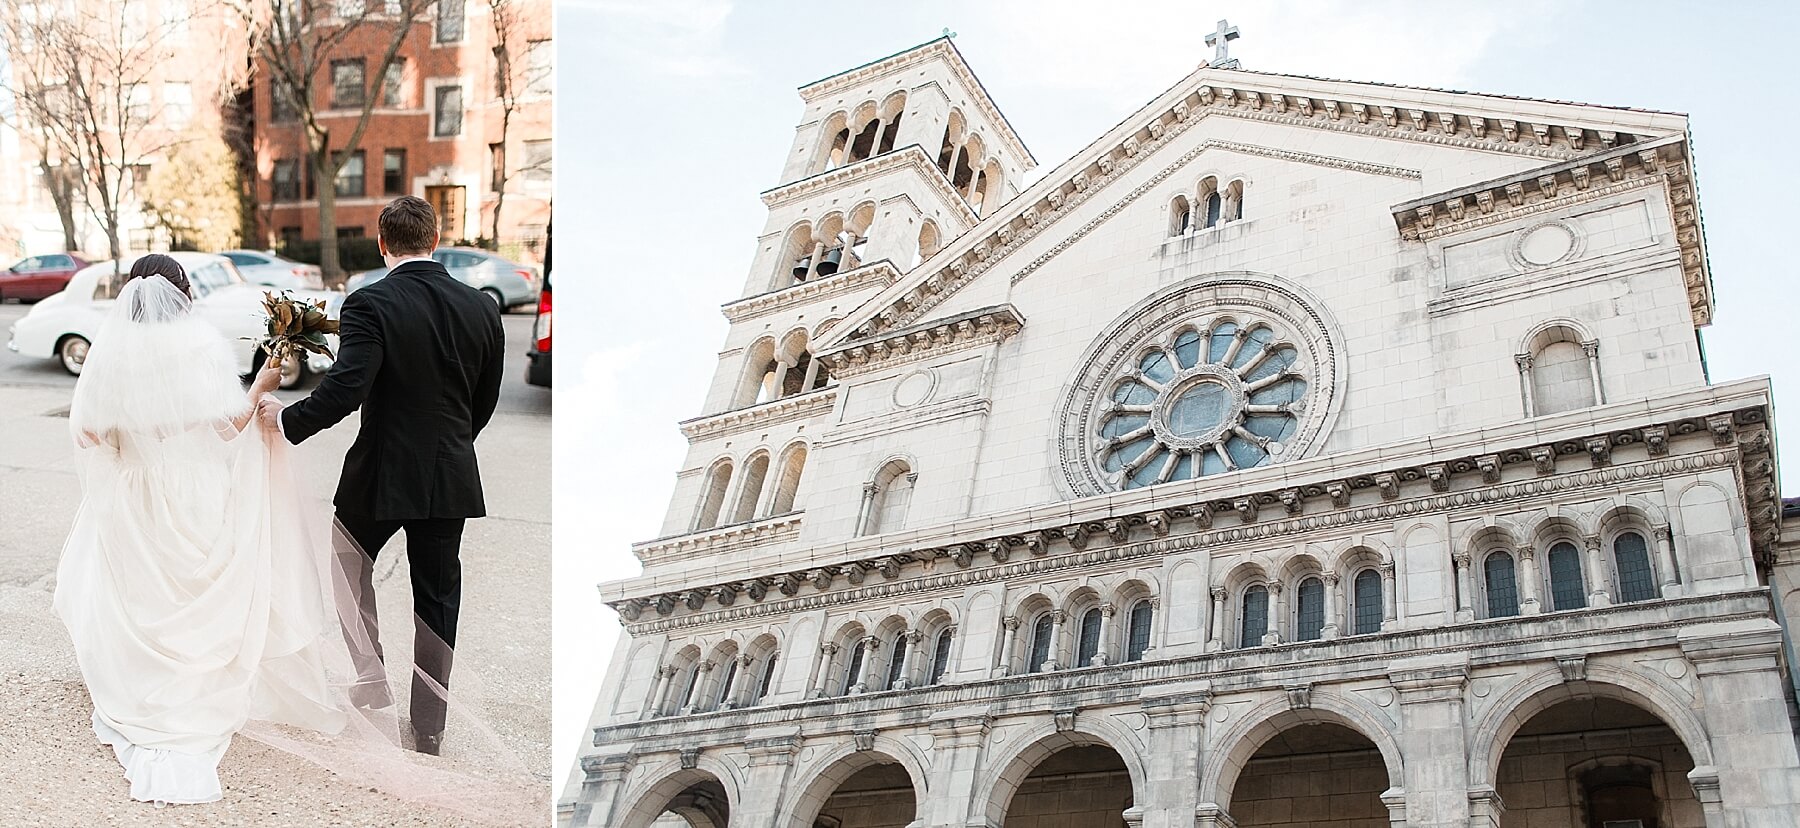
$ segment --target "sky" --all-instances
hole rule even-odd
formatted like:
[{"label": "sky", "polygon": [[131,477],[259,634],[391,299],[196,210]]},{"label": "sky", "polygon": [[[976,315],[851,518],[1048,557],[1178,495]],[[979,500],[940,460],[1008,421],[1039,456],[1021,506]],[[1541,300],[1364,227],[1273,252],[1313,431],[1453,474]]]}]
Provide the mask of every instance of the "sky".
[{"label": "sky", "polygon": [[[1703,337],[1714,382],[1769,374],[1777,396],[1777,431],[1800,436],[1795,320],[1790,193],[1770,185],[1796,178],[1787,152],[1765,160],[1756,148],[1797,134],[1791,52],[1800,35],[1800,3],[1403,2],[1378,0],[1291,2],[917,2],[870,4],[680,0],[558,0],[558,284],[554,499],[554,768],[570,771],[619,630],[616,616],[598,600],[596,584],[640,572],[628,546],[657,536],[686,446],[675,424],[698,414],[727,328],[718,306],[739,296],[767,212],[757,195],[775,184],[802,113],[798,86],[930,40],[948,27],[972,68],[1047,172],[1212,56],[1203,39],[1221,17],[1241,28],[1231,52],[1247,69],[1679,111],[1689,115],[1717,313]],[[1783,493],[1800,496],[1800,457],[1782,468]]]}]

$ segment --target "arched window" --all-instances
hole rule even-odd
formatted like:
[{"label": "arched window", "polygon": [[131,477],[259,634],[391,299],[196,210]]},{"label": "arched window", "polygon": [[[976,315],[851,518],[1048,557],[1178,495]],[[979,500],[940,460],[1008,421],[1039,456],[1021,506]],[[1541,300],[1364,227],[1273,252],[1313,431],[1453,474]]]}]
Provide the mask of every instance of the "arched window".
[{"label": "arched window", "polygon": [[1296,591],[1296,640],[1302,641],[1317,640],[1321,635],[1325,622],[1324,589],[1322,581],[1316,577],[1309,577],[1301,581]]},{"label": "arched window", "polygon": [[890,647],[888,668],[886,678],[885,689],[895,689],[899,680],[904,675],[905,661],[907,653],[908,643],[906,632],[902,631],[896,635]]},{"label": "arched window", "polygon": [[755,699],[760,701],[766,698],[772,689],[776,671],[778,653],[771,651],[765,660]]},{"label": "arched window", "polygon": [[1049,612],[1038,616],[1033,625],[1030,657],[1027,668],[1028,673],[1040,672],[1049,658],[1051,648],[1053,631],[1053,622]]},{"label": "arched window", "polygon": [[1205,212],[1203,228],[1211,228],[1218,226],[1221,222],[1223,206],[1222,196],[1216,191],[1207,195],[1204,202]]},{"label": "arched window", "polygon": [[883,467],[871,485],[866,508],[867,514],[863,535],[871,535],[897,531],[904,527],[909,506],[917,476],[904,460],[894,460]]},{"label": "arched window", "polygon": [[1581,409],[1604,403],[1598,372],[1599,366],[1597,340],[1583,338],[1583,334],[1566,324],[1552,324],[1533,334],[1526,343],[1526,350],[1516,358],[1525,392],[1525,409],[1530,417]]},{"label": "arched window", "polygon": [[1243,217],[1244,181],[1236,180],[1230,183],[1226,190],[1224,199],[1222,221],[1234,221]]},{"label": "arched window", "polygon": [[1141,660],[1149,648],[1153,615],[1153,608],[1149,599],[1142,599],[1134,605],[1129,616],[1126,661],[1133,662]]},{"label": "arched window", "polygon": [[807,449],[805,445],[794,445],[784,455],[776,492],[769,511],[770,515],[780,515],[795,511],[795,500],[807,457]]},{"label": "arched window", "polygon": [[1268,589],[1261,584],[1248,587],[1242,595],[1242,614],[1239,641],[1239,647],[1257,647],[1268,631]]},{"label": "arched window", "polygon": [[860,638],[852,638],[848,645],[850,649],[846,672],[843,684],[843,695],[850,695],[861,680],[866,648]]},{"label": "arched window", "polygon": [[928,220],[921,226],[918,238],[918,245],[917,254],[912,266],[916,266],[937,253],[941,245],[939,232],[935,223]]},{"label": "arched window", "polygon": [[1519,609],[1514,560],[1510,554],[1504,551],[1496,551],[1487,556],[1483,564],[1487,601],[1487,615],[1491,618],[1517,616]]},{"label": "arched window", "polygon": [[713,706],[716,709],[726,709],[732,706],[734,700],[730,695],[738,670],[737,656],[733,655],[726,658],[725,664],[726,668],[718,687]]},{"label": "arched window", "polygon": [[929,684],[935,685],[939,683],[948,669],[951,646],[954,634],[952,630],[946,629],[938,634],[935,641]]},{"label": "arched window", "polygon": [[1081,667],[1092,666],[1092,661],[1099,651],[1102,614],[1100,608],[1091,608],[1084,613],[1081,620],[1076,666]]},{"label": "arched window", "polygon": [[1548,567],[1554,611],[1586,608],[1586,600],[1582,569],[1578,550],[1572,543],[1561,541],[1552,545],[1548,554]]},{"label": "arched window", "polygon": [[675,707],[675,711],[679,712],[688,710],[693,701],[699,679],[699,664],[695,663],[687,668],[684,687],[679,703]]},{"label": "arched window", "polygon": [[1354,634],[1374,634],[1380,631],[1384,615],[1384,600],[1382,579],[1375,569],[1364,569],[1356,575],[1353,582],[1354,614]]},{"label": "arched window", "polygon": [[1620,601],[1627,602],[1650,600],[1658,597],[1654,574],[1650,563],[1646,541],[1639,532],[1627,532],[1618,536],[1613,543],[1615,563],[1619,576]]},{"label": "arched window", "polygon": [[1179,236],[1187,233],[1192,227],[1192,206],[1188,199],[1185,195],[1177,195],[1170,205],[1169,236]]},{"label": "arched window", "polygon": [[699,510],[694,526],[696,532],[717,527],[733,469],[729,460],[717,463],[708,475]]},{"label": "arched window", "polygon": [[762,493],[769,465],[769,457],[767,453],[759,452],[746,463],[745,474],[732,517],[732,523],[739,523],[751,520],[755,517],[755,510]]}]

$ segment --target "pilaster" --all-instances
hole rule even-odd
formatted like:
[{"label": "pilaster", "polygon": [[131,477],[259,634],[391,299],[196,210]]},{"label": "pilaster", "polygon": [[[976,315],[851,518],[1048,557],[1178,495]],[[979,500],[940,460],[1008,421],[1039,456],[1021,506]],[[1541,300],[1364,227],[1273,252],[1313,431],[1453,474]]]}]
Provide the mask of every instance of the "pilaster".
[{"label": "pilaster", "polygon": [[584,778],[576,800],[570,822],[570,828],[586,828],[612,825],[621,803],[625,781],[635,764],[635,754],[629,753],[601,756],[584,756],[580,760]]},{"label": "pilaster", "polygon": [[1135,818],[1141,828],[1193,828],[1201,794],[1195,783],[1199,775],[1206,717],[1211,707],[1210,687],[1203,683],[1172,694],[1143,699],[1141,705],[1147,721],[1149,749],[1145,764],[1147,801],[1137,803],[1127,821]]},{"label": "pilaster", "polygon": [[[1710,817],[1716,807],[1725,818],[1722,824],[1751,826],[1792,824],[1793,815],[1800,806],[1800,755],[1797,751],[1778,659],[1782,644],[1780,627],[1771,620],[1761,619],[1720,623],[1685,629],[1678,633],[1679,647],[1694,666],[1704,706],[1700,710],[1712,750],[1712,768],[1697,768],[1690,776]],[[1711,786],[1715,805],[1709,805],[1703,786]]]},{"label": "pilaster", "polygon": [[802,738],[796,734],[748,740],[744,745],[744,751],[750,757],[746,784],[741,794],[741,800],[731,817],[732,826],[742,825],[748,828],[775,828],[784,793],[791,785],[790,774],[794,757],[800,749]]},{"label": "pilaster", "polygon": [[1402,724],[1400,737],[1403,762],[1405,815],[1409,825],[1451,826],[1468,824],[1470,808],[1467,763],[1459,758],[1466,756],[1464,697],[1469,672],[1467,654],[1451,656],[1437,656],[1394,660],[1388,676],[1399,696]]},{"label": "pilaster", "polygon": [[930,828],[964,828],[985,819],[985,803],[974,803],[981,756],[992,721],[985,708],[965,708],[940,712],[929,720],[929,729],[932,735],[932,763],[929,769],[931,798],[918,804],[919,823]]}]

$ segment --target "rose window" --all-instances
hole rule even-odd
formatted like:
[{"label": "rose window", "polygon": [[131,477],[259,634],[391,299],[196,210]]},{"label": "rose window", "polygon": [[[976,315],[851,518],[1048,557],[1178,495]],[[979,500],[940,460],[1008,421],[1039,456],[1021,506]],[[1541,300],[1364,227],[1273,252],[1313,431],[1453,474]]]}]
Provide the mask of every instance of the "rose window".
[{"label": "rose window", "polygon": [[1180,327],[1168,341],[1151,345],[1113,383],[1107,402],[1100,406],[1098,451],[1100,466],[1117,488],[1132,488],[1259,466],[1282,457],[1305,409],[1308,383],[1296,366],[1299,350],[1282,340],[1267,323],[1222,320]]}]

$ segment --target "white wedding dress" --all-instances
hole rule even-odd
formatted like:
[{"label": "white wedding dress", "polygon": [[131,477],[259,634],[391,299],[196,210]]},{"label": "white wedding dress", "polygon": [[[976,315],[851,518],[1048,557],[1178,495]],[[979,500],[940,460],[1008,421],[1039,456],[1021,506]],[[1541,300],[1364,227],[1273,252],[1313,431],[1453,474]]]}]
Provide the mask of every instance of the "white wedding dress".
[{"label": "white wedding dress", "polygon": [[165,279],[130,281],[89,351],[69,412],[84,495],[58,569],[55,609],[67,627],[94,706],[93,729],[123,765],[134,799],[163,803],[202,803],[221,798],[217,767],[234,734],[254,718],[334,734],[345,726],[345,714],[334,701],[321,650],[333,615],[316,544],[307,534],[284,462],[285,444],[265,439],[236,371],[233,344],[209,324],[189,314],[187,297]]}]

